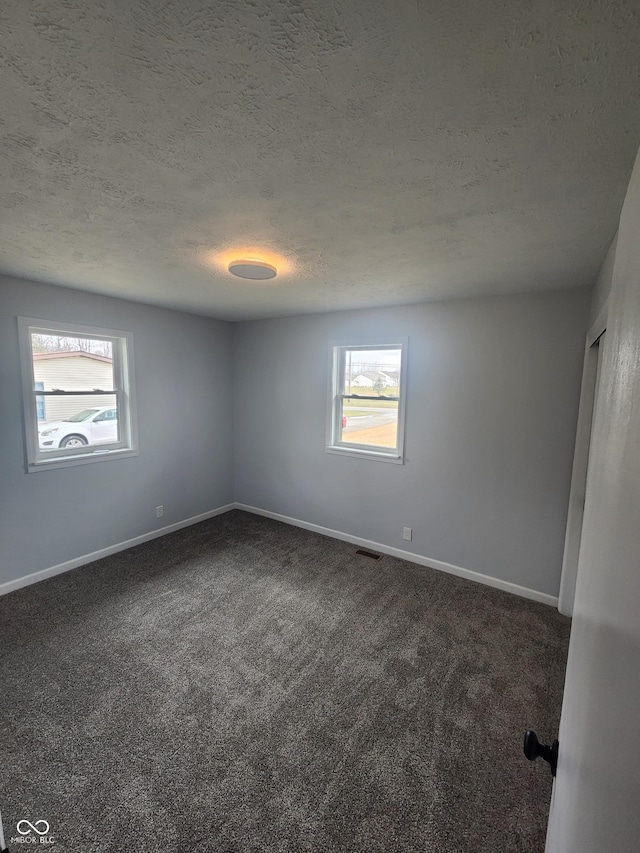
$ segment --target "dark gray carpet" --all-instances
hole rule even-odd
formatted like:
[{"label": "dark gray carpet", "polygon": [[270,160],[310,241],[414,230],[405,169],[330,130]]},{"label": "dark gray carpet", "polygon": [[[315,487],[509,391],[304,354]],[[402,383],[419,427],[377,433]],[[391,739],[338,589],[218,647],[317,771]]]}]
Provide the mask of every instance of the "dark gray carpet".
[{"label": "dark gray carpet", "polygon": [[542,850],[552,781],[546,763],[528,764],[522,753],[523,731],[533,726],[545,740],[556,735],[570,623],[551,608],[386,556],[378,563],[356,555],[354,546],[234,510],[217,518],[5,596],[0,602],[2,758],[0,764],[0,802],[8,841],[20,819],[49,821],[56,851],[243,851],[432,851],[438,853],[505,853]]}]

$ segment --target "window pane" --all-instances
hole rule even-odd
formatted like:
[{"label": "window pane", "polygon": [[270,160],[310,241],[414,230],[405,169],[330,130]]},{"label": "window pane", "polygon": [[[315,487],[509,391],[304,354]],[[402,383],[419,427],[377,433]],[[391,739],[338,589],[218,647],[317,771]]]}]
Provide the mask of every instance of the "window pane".
[{"label": "window pane", "polygon": [[80,450],[84,447],[117,442],[119,438],[116,411],[117,397],[115,393],[102,395],[69,394],[76,391],[114,391],[113,348],[110,340],[31,332],[33,370],[36,390],[53,391],[66,391],[66,395],[37,397],[38,419],[38,446],[43,453],[74,447]]},{"label": "window pane", "polygon": [[356,393],[366,395],[380,395],[393,396],[398,395],[400,383],[401,349],[360,350],[356,349],[345,349],[344,382],[344,394]]},{"label": "window pane", "polygon": [[[115,398],[111,405],[103,404],[106,398],[93,398],[93,404],[85,408],[81,407],[79,401],[86,398],[79,396],[65,400],[75,409],[73,414],[61,419],[38,424],[38,444],[41,452],[51,452],[60,449],[74,448],[81,452],[84,447],[90,448],[104,444],[112,444],[120,441],[120,435]],[[97,399],[100,405],[94,405]]]},{"label": "window pane", "polygon": [[[31,332],[33,370],[36,390],[53,391],[115,391],[111,341]],[[115,406],[117,396],[109,394],[104,396],[92,395],[39,397],[38,418],[39,424],[65,420],[88,408]]]},{"label": "window pane", "polygon": [[74,338],[48,334],[32,332],[31,338],[34,378],[37,389],[48,391],[57,390],[72,391],[95,390],[114,391],[112,341],[78,337]]},{"label": "window pane", "polygon": [[395,448],[397,444],[398,401],[384,400],[359,400],[353,397],[342,399],[340,439],[343,442],[375,447]]}]

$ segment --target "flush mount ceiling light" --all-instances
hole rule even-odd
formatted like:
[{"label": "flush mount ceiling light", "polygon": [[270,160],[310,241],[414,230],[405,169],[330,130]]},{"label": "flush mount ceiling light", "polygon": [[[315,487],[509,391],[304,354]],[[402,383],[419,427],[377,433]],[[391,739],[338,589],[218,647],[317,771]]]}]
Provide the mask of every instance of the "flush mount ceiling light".
[{"label": "flush mount ceiling light", "polygon": [[255,259],[241,259],[231,261],[228,266],[228,271],[232,274],[238,277],[251,280],[266,280],[274,278],[277,273],[277,268],[269,263]]}]

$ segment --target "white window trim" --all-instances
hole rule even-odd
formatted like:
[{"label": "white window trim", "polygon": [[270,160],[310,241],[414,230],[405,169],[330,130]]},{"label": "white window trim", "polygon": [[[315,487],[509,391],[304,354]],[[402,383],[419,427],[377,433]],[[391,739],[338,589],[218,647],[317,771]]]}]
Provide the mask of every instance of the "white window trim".
[{"label": "white window trim", "polygon": [[[138,455],[138,440],[132,333],[122,331],[35,318],[18,317],[19,348],[23,394],[23,403],[26,467],[28,473],[124,458]],[[100,445],[98,449],[81,453],[74,449],[58,449],[55,460],[39,450],[37,412],[34,406],[34,376],[31,346],[31,332],[74,334],[95,339],[120,339],[125,341],[124,349],[116,344],[113,348],[113,362],[118,408],[126,413],[124,417],[119,416],[119,427],[122,431],[120,441],[114,444]]]},{"label": "white window trim", "polygon": [[[404,464],[404,445],[407,375],[408,349],[408,337],[378,338],[356,338],[329,342],[329,391],[328,395],[326,441],[325,452],[334,454],[400,464]],[[398,409],[398,446],[389,451],[365,445],[338,442],[337,437],[340,433],[340,408],[337,404],[337,398],[340,393],[341,381],[340,363],[344,349],[354,349],[373,350],[383,348],[401,349],[401,364]]]}]

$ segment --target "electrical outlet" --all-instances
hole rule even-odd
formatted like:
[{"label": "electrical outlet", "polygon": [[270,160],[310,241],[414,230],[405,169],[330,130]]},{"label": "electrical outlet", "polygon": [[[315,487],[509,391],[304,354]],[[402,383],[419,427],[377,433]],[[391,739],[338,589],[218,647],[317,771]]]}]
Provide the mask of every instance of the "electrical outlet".
[{"label": "electrical outlet", "polygon": [[403,527],[403,540],[410,541],[412,541],[412,528],[408,527]]},{"label": "electrical outlet", "polygon": [[162,505],[156,507],[156,517],[159,518],[163,517],[164,513],[164,508]]}]

